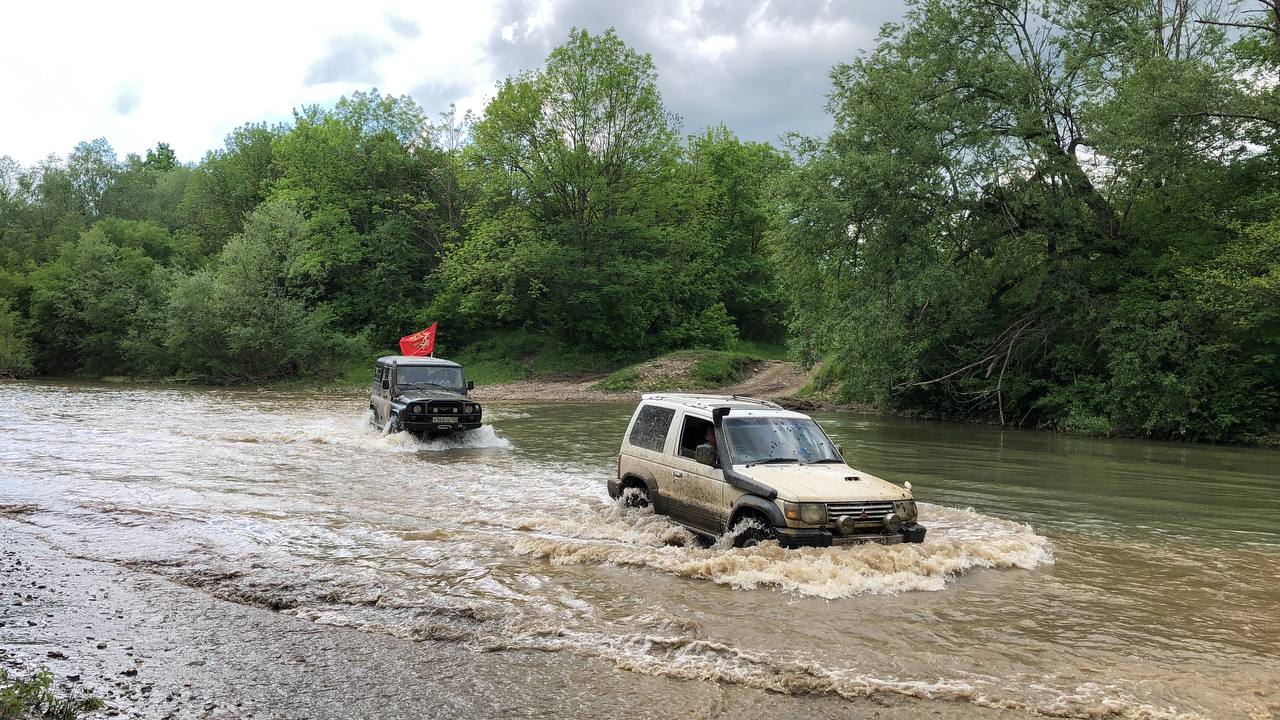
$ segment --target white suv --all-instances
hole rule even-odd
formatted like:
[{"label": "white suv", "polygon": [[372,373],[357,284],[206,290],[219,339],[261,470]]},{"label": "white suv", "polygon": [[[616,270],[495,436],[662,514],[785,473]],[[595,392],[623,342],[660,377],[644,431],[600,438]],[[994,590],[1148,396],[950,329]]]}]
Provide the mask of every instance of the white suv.
[{"label": "white suv", "polygon": [[927,530],[917,523],[917,509],[908,482],[903,488],[847,466],[839,450],[812,418],[767,401],[741,397],[682,394],[646,394],[633,415],[618,455],[617,476],[609,481],[609,494],[636,506],[649,506],[700,535],[714,538],[730,532],[736,546],[749,547],[772,539],[787,547],[835,545],[871,541],[884,543],[923,542]]}]

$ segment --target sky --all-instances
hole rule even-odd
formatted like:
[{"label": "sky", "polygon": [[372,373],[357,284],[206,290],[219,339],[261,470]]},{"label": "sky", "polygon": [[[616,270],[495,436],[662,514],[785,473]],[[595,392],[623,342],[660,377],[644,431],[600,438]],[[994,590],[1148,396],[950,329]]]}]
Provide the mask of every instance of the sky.
[{"label": "sky", "polygon": [[451,104],[480,113],[501,78],[541,66],[549,50],[564,41],[573,26],[599,32],[611,27],[631,46],[654,57],[666,109],[680,117],[685,134],[722,122],[746,139],[772,141],[789,131],[823,135],[831,126],[824,109],[831,67],[871,48],[882,23],[901,18],[903,0],[499,0],[461,2],[385,0],[298,3],[227,0],[214,3],[147,2],[69,2],[6,3],[0,10],[0,86],[8,106],[0,115],[0,153],[29,166],[51,154],[67,155],[78,142],[104,136],[122,157],[166,141],[186,163],[220,147],[229,131],[248,122],[288,122],[294,108],[311,104],[329,105],[347,93],[377,87],[381,92],[414,97],[432,117]]}]

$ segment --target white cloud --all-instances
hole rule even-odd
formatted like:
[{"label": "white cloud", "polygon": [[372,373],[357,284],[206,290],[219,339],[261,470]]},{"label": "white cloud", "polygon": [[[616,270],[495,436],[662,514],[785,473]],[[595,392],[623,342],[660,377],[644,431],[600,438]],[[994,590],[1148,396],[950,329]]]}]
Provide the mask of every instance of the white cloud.
[{"label": "white cloud", "polygon": [[[105,136],[122,156],[168,141],[183,161],[197,160],[205,151],[219,147],[228,132],[247,122],[287,120],[296,106],[332,102],[349,91],[377,85],[381,91],[401,94],[425,83],[465,80],[467,87],[492,84],[483,60],[483,44],[490,28],[487,9],[407,2],[277,4],[230,0],[219,4],[49,2],[10,4],[0,11],[0,84],[11,104],[0,116],[0,155],[10,155],[28,165],[51,153],[66,154],[80,141]],[[335,44],[352,37],[372,38],[390,48],[383,54],[350,55],[349,60],[369,66],[319,75],[320,84],[307,84],[308,72],[334,54]]]},{"label": "white cloud", "polygon": [[822,0],[810,8],[762,1],[656,0],[643,4],[584,3],[577,0],[492,0],[486,3],[423,3],[410,0],[369,0],[358,5],[333,1],[269,3],[234,0],[200,5],[168,2],[101,3],[54,1],[8,4],[0,12],[0,84],[10,105],[0,116],[0,152],[29,165],[52,153],[65,155],[80,141],[105,136],[120,154],[143,153],[158,142],[168,142],[185,162],[221,146],[225,134],[246,122],[286,122],[296,106],[333,102],[343,94],[376,86],[383,92],[415,95],[432,116],[456,101],[460,110],[480,110],[498,78],[538,65],[551,45],[563,41],[571,23],[597,31],[616,25],[623,39],[656,56],[669,108],[700,125],[722,119],[748,136],[767,140],[779,128],[810,130],[821,111],[826,74],[834,59],[849,59],[876,31],[851,0]]}]

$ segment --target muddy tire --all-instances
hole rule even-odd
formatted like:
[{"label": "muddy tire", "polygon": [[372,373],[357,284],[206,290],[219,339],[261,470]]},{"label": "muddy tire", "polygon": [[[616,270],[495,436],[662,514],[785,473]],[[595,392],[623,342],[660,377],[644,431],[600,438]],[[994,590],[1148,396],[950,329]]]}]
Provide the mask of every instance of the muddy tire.
[{"label": "muddy tire", "polygon": [[747,515],[738,520],[731,531],[733,535],[733,547],[738,548],[748,548],[755,547],[763,543],[777,540],[777,534],[767,521],[753,515]]},{"label": "muddy tire", "polygon": [[651,506],[651,499],[647,487],[643,485],[629,485],[623,488],[622,495],[625,507],[634,508],[647,508]]},{"label": "muddy tire", "polygon": [[386,432],[389,434],[398,433],[403,431],[403,426],[399,417],[398,414],[391,414],[386,425]]}]

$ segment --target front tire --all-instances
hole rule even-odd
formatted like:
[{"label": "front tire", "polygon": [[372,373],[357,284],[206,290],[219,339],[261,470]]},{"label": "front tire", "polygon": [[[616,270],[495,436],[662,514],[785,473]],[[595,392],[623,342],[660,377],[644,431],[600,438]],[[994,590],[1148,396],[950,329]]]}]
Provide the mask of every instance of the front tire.
[{"label": "front tire", "polygon": [[622,496],[624,501],[624,505],[629,508],[647,508],[651,506],[651,499],[647,487],[643,485],[628,485],[622,489]]},{"label": "front tire", "polygon": [[733,538],[733,548],[749,548],[758,546],[764,543],[777,540],[777,534],[773,527],[766,521],[754,515],[747,515],[738,520],[734,525],[731,531]]},{"label": "front tire", "polygon": [[386,427],[387,434],[391,434],[398,433],[403,431],[403,426],[398,415],[393,413],[389,417]]}]

